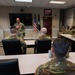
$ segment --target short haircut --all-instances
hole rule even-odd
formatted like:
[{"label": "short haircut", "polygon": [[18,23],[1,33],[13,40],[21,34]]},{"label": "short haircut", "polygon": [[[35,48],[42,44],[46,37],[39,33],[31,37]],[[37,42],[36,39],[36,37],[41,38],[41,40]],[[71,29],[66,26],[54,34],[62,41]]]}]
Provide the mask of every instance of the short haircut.
[{"label": "short haircut", "polygon": [[10,28],[10,32],[14,34],[15,32],[16,34],[16,27],[15,26],[11,26]]},{"label": "short haircut", "polygon": [[47,33],[47,29],[44,27],[41,29],[41,33],[46,34]]},{"label": "short haircut", "polygon": [[17,19],[20,20],[19,16],[18,18],[17,16],[16,21]]},{"label": "short haircut", "polygon": [[69,46],[69,42],[65,39],[61,38],[58,38],[54,40],[53,45],[54,50],[56,55],[56,57],[64,57],[66,54],[68,50]]}]

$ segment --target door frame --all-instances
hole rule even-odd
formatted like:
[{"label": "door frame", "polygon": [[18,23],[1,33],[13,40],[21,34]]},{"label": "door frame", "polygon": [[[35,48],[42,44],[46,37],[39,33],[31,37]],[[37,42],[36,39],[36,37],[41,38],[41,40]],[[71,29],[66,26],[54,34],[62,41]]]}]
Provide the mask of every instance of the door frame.
[{"label": "door frame", "polygon": [[51,23],[50,26],[50,33],[51,31],[50,36],[51,38],[52,36],[52,17],[50,16],[43,16],[43,28],[44,26],[44,18],[50,18],[51,22],[50,20]]}]

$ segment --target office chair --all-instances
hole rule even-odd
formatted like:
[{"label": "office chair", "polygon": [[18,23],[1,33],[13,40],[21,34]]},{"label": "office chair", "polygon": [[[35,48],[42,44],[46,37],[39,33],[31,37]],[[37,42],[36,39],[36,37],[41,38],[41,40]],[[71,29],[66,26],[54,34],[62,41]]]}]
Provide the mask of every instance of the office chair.
[{"label": "office chair", "polygon": [[3,48],[6,56],[7,55],[11,55],[18,54],[22,54],[22,52],[20,40],[10,40],[4,39],[2,40]]},{"label": "office chair", "polygon": [[18,59],[2,59],[4,60],[0,60],[0,75],[20,75],[20,73],[18,63]]},{"label": "office chair", "polygon": [[41,40],[36,40],[35,43],[35,53],[48,53],[48,50],[52,49],[51,48],[51,39],[39,39]]}]

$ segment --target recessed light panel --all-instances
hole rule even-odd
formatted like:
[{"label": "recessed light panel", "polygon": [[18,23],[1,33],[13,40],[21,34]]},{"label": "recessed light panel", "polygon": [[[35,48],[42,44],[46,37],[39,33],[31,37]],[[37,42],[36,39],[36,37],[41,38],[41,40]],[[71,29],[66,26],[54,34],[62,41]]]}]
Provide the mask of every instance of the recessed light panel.
[{"label": "recessed light panel", "polygon": [[50,3],[57,4],[65,4],[67,2],[63,1],[50,1]]},{"label": "recessed light panel", "polygon": [[32,2],[32,0],[14,0],[17,2]]}]

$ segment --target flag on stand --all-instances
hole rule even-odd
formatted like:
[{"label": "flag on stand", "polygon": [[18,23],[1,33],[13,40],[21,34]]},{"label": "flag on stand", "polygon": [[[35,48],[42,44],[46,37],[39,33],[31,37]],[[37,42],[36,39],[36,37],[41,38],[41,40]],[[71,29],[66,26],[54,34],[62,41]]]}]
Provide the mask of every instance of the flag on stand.
[{"label": "flag on stand", "polygon": [[34,22],[33,26],[34,30],[34,32],[37,32],[38,31],[36,23]]}]

